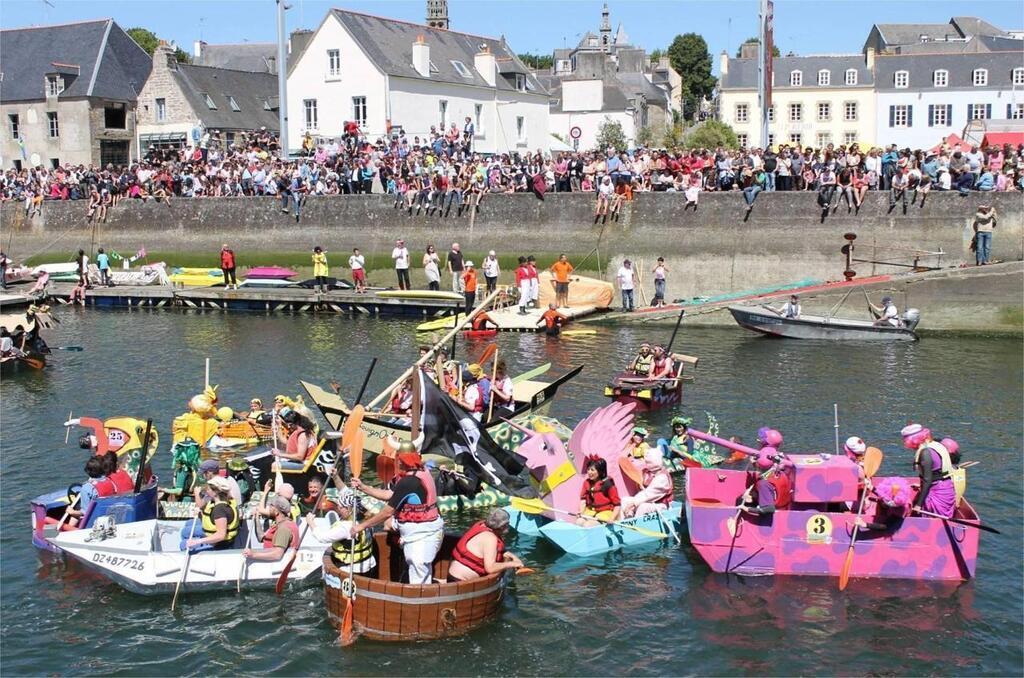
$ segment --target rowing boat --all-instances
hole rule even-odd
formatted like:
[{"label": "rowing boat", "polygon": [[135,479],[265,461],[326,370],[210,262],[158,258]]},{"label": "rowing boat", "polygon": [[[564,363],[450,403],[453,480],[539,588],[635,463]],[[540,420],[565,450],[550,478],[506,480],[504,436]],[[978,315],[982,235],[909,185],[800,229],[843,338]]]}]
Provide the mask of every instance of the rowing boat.
[{"label": "rowing boat", "polygon": [[918,339],[915,330],[920,318],[919,313],[916,309],[908,309],[899,328],[888,325],[877,325],[869,321],[801,314],[798,318],[787,318],[770,310],[747,306],[730,306],[728,309],[738,324],[746,329],[768,336],[801,339],[845,340],[862,341],[914,341]]},{"label": "rowing boat", "polygon": [[620,373],[604,388],[604,395],[618,402],[627,403],[635,403],[637,412],[651,411],[680,404],[682,397],[682,382],[693,378],[684,374],[685,365],[690,365],[693,369],[700,362],[698,358],[674,352],[671,357],[676,366],[672,378],[648,379],[637,376],[634,372],[626,371]]},{"label": "rowing boat", "polygon": [[407,641],[428,640],[458,636],[477,628],[496,617],[500,611],[509,575],[507,570],[465,582],[447,582],[448,570],[459,535],[445,535],[441,548],[433,564],[433,582],[425,585],[400,583],[406,564],[394,534],[377,533],[374,538],[379,566],[376,575],[350,574],[347,568],[336,565],[328,551],[322,558],[324,588],[328,618],[332,625],[341,628],[348,601],[345,588],[350,587],[349,578],[355,587],[352,609],[354,636],[379,641]]}]

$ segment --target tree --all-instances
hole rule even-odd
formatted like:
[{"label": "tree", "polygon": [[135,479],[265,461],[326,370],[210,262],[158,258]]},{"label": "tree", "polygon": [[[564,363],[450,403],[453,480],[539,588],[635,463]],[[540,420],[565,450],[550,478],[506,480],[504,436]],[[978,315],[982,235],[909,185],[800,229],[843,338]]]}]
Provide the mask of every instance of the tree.
[{"label": "tree", "polygon": [[620,152],[626,150],[628,144],[622,126],[618,121],[614,121],[606,116],[603,122],[599,123],[596,144],[597,150],[604,152],[610,147]]},{"label": "tree", "polygon": [[712,149],[720,147],[735,149],[739,147],[738,140],[734,131],[729,125],[716,120],[708,120],[694,127],[684,136],[682,145],[687,148],[703,148]]},{"label": "tree", "polygon": [[638,146],[642,146],[648,148],[654,145],[656,139],[654,130],[649,126],[645,126],[637,130],[635,141]]},{"label": "tree", "polygon": [[[159,45],[160,39],[151,31],[141,27],[133,27],[125,31],[146,53],[152,56]],[[191,59],[190,55],[179,47],[175,47],[175,60],[180,63],[191,63]]]},{"label": "tree", "polygon": [[[741,44],[741,47],[737,48],[736,54],[736,58],[740,58],[741,54],[742,46],[749,44],[760,45],[760,39],[756,37],[750,37]],[[780,51],[777,46],[778,45],[772,44],[772,57],[780,57],[781,55]]]},{"label": "tree", "polygon": [[651,64],[656,64],[665,53],[661,48],[656,48],[650,53],[649,58]]},{"label": "tree", "polygon": [[527,66],[532,69],[539,70],[550,70],[553,65],[553,57],[550,55],[540,55],[529,53],[518,54],[518,58]]},{"label": "tree", "polygon": [[672,149],[681,148],[684,136],[684,129],[682,125],[678,123],[667,127],[663,135],[662,144],[666,149]]},{"label": "tree", "polygon": [[700,99],[710,96],[716,85],[716,79],[712,74],[712,60],[705,41],[702,36],[695,33],[688,33],[683,35],[677,35],[669,47],[667,52],[672,68],[682,76],[682,93],[684,116],[694,119],[698,110]]}]

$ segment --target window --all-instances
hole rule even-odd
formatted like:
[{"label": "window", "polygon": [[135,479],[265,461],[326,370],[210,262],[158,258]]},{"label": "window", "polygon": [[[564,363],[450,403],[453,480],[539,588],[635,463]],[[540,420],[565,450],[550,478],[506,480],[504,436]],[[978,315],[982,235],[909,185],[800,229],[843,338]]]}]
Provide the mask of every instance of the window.
[{"label": "window", "polygon": [[238,104],[235,99],[232,95],[225,95],[229,105],[232,111],[240,112],[241,110]]},{"label": "window", "polygon": [[952,118],[952,105],[929,105],[928,111],[929,113],[929,126],[938,126],[945,127],[949,126]]},{"label": "window", "polygon": [[163,122],[167,120],[166,98],[155,98],[155,118],[156,122]]},{"label": "window", "polygon": [[895,88],[908,88],[909,84],[909,72],[904,70],[894,72],[894,84]]},{"label": "window", "polygon": [[790,122],[798,122],[802,121],[802,103],[789,103],[789,118]]},{"label": "window", "polygon": [[272,107],[269,99],[264,99],[263,102],[263,109],[267,111],[271,111]]},{"label": "window", "polygon": [[527,92],[527,79],[524,74],[516,73],[515,76],[515,86],[517,91],[522,92]]},{"label": "window", "polygon": [[831,119],[831,108],[830,103],[826,102],[819,102],[817,105],[817,121],[827,121]]},{"label": "window", "polygon": [[12,139],[17,140],[20,138],[20,119],[18,114],[8,114],[9,128]]},{"label": "window", "polygon": [[748,139],[748,134],[737,134],[737,141],[740,147],[743,148],[747,147]]},{"label": "window", "polygon": [[206,104],[210,110],[217,110],[217,107],[214,101],[209,94],[205,93],[200,93],[200,95],[204,100]]},{"label": "window", "polygon": [[802,135],[799,133],[789,133],[789,141],[791,144],[799,146],[802,142]]},{"label": "window", "polygon": [[126,106],[122,103],[107,104],[104,108],[104,127],[108,129],[126,129]]},{"label": "window", "polygon": [[768,134],[768,139],[767,146],[771,147],[772,146],[774,145],[775,141],[775,135],[771,133]]},{"label": "window", "polygon": [[340,77],[340,50],[336,49],[327,50],[328,72],[328,77]]},{"label": "window", "polygon": [[857,85],[858,81],[858,73],[856,69],[847,69],[845,72],[845,77],[844,81],[846,85],[851,85],[849,86]]},{"label": "window", "polygon": [[1014,120],[1024,120],[1024,103],[1011,103],[1007,105],[1007,119]]},{"label": "window", "polygon": [[857,133],[852,131],[844,132],[843,139],[843,144],[849,146],[857,142]]},{"label": "window", "polygon": [[463,62],[456,60],[450,60],[452,65],[461,77],[472,79],[474,77],[473,74],[466,66]]},{"label": "window", "polygon": [[60,166],[60,163],[59,158],[50,158],[51,169],[57,170]]},{"label": "window", "polygon": [[769,107],[767,116],[768,122],[774,122],[775,118],[775,106],[773,105]]},{"label": "window", "polygon": [[473,121],[474,125],[474,131],[475,135],[479,136],[483,134],[482,119],[482,114],[483,104],[475,104]]},{"label": "window", "polygon": [[948,71],[943,69],[933,71],[933,87],[948,87]]},{"label": "window", "polygon": [[909,105],[894,105],[889,107],[889,127],[908,127],[912,126],[912,107]]},{"label": "window", "polygon": [[58,114],[55,112],[47,112],[48,132],[50,138],[59,138],[59,129]]},{"label": "window", "polygon": [[443,99],[439,101],[439,113],[440,125],[442,134],[447,127],[447,115],[448,101]]},{"label": "window", "polygon": [[317,99],[307,99],[303,101],[304,115],[304,128],[307,130],[314,130],[318,129],[318,114]]},{"label": "window", "polygon": [[816,146],[823,148],[832,142],[831,132],[818,132],[816,136]]},{"label": "window", "polygon": [[976,120],[982,120],[991,119],[991,104],[968,104],[968,115],[967,117],[969,121]]},{"label": "window", "polygon": [[516,116],[516,125],[517,139],[519,143],[524,144],[526,143],[526,139],[525,118],[522,116]]},{"label": "window", "polygon": [[790,86],[798,87],[802,85],[802,71],[792,71],[790,74]]},{"label": "window", "polygon": [[817,82],[819,86],[830,86],[830,71],[824,69],[818,71],[817,78]]},{"label": "window", "polygon": [[46,78],[46,92],[47,96],[58,96],[64,89],[64,85],[63,78],[57,75],[48,75]]},{"label": "window", "polygon": [[360,96],[358,97],[353,97],[352,102],[353,118],[361,128],[366,125],[367,117],[367,111],[366,96]]},{"label": "window", "polygon": [[985,69],[974,69],[973,74],[972,81],[974,86],[987,86],[988,82],[988,71]]},{"label": "window", "polygon": [[746,104],[736,104],[735,109],[735,122],[740,123],[744,123],[748,122],[749,118],[749,106]]},{"label": "window", "polygon": [[1024,67],[1017,67],[1012,70],[1012,74],[1011,79],[1012,85],[1017,86],[1024,86]]},{"label": "window", "polygon": [[856,121],[858,118],[858,102],[844,102],[844,121]]}]

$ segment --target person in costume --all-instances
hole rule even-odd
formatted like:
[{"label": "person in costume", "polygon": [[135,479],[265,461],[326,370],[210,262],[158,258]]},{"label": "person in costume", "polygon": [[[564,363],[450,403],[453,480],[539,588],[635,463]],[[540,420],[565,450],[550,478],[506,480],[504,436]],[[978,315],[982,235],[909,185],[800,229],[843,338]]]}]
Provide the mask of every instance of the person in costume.
[{"label": "person in costume", "polygon": [[307,514],[304,521],[319,541],[331,543],[331,557],[336,566],[346,568],[352,567],[353,573],[376,577],[376,561],[373,541],[369,531],[353,532],[354,518],[360,515],[366,516],[366,512],[352,488],[344,487],[341,491],[336,511],[340,519],[325,528],[318,526],[312,514]]},{"label": "person in costume", "polygon": [[174,481],[174,486],[170,488],[160,488],[160,494],[162,499],[170,501],[184,501],[191,497],[195,488],[199,472],[200,460],[200,446],[194,441],[189,439],[174,444],[172,448],[172,477]]},{"label": "person in costume", "polygon": [[627,443],[626,454],[635,459],[643,459],[650,447],[646,441],[648,434],[648,430],[641,426],[637,426],[632,429],[630,441]]},{"label": "person in costume", "polygon": [[629,370],[636,375],[650,378],[654,368],[654,356],[650,343],[644,342],[641,345],[638,353],[630,364]]},{"label": "person in costume", "polygon": [[761,449],[758,455],[753,461],[755,469],[753,486],[748,490],[750,497],[749,502],[744,502],[743,509],[748,513],[764,515],[773,513],[778,510],[788,509],[792,500],[792,484],[789,476],[781,465],[781,456],[775,448],[767,446]]},{"label": "person in costume", "polygon": [[948,449],[941,443],[933,440],[930,430],[919,424],[910,424],[901,430],[905,448],[915,452],[914,465],[920,478],[920,489],[912,505],[945,517],[952,517],[956,508],[956,493],[952,477],[954,466]]},{"label": "person in costume", "polygon": [[678,458],[697,462],[704,468],[708,468],[714,465],[717,461],[709,451],[697,448],[693,438],[689,435],[688,428],[692,421],[691,417],[676,416],[671,421],[673,434],[667,446],[669,459]]},{"label": "person in costume", "polygon": [[642,473],[642,488],[631,497],[622,498],[622,512],[625,517],[632,517],[660,511],[669,507],[672,501],[674,489],[670,473],[664,466],[663,454],[659,447],[651,447],[644,453]]},{"label": "person in costume", "polygon": [[387,489],[373,488],[365,485],[357,478],[352,478],[351,486],[385,502],[380,512],[371,518],[362,520],[353,527],[352,531],[356,533],[390,521],[393,528],[398,532],[408,570],[408,584],[429,584],[432,579],[432,565],[443,540],[444,521],[438,509],[436,487],[432,476],[425,467],[421,456],[412,442],[404,440],[399,447],[397,457],[399,472]]},{"label": "person in costume", "polygon": [[263,535],[261,549],[244,548],[242,552],[243,556],[249,560],[271,562],[281,560],[290,548],[297,548],[300,541],[300,535],[298,527],[290,515],[291,503],[282,497],[276,496],[269,503],[272,524]]},{"label": "person in costume", "polygon": [[522,561],[514,554],[505,550],[504,540],[508,533],[510,518],[508,512],[500,508],[492,509],[486,519],[475,523],[460,538],[454,549],[448,575],[448,582],[468,581],[506,570],[523,567]]},{"label": "person in costume", "polygon": [[777,451],[781,450],[784,440],[782,435],[778,430],[768,427],[761,427],[758,431],[757,438],[758,448],[771,447]]},{"label": "person in costume", "polygon": [[607,463],[604,459],[595,455],[586,457],[584,465],[584,479],[580,496],[580,517],[576,520],[576,524],[589,527],[600,523],[589,518],[597,518],[603,521],[613,522],[619,519],[621,508],[621,502],[618,490],[613,480],[608,476]]},{"label": "person in costume", "polygon": [[674,362],[662,346],[658,345],[654,347],[654,365],[653,363],[651,378],[656,379],[671,378],[675,376],[675,367]]}]

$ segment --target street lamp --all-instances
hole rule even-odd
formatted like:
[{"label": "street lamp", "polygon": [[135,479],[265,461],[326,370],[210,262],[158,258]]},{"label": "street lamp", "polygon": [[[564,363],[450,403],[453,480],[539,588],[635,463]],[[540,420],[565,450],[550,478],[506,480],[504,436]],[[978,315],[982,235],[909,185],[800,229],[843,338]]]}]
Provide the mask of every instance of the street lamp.
[{"label": "street lamp", "polygon": [[287,52],[285,12],[292,7],[281,0],[277,0],[278,54],[277,61],[279,98],[279,129],[280,158],[286,162],[289,158],[287,99]]}]

